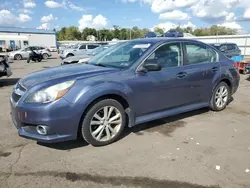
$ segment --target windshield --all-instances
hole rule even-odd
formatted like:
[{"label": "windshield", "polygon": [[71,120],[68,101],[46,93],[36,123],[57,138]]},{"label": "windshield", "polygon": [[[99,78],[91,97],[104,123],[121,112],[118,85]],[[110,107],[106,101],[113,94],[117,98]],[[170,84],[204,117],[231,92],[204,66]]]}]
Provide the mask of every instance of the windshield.
[{"label": "windshield", "polygon": [[138,60],[143,53],[151,46],[151,43],[146,43],[131,41],[127,42],[126,42],[115,45],[102,52],[89,61],[88,64],[98,65],[114,67],[119,68],[123,68],[128,67]]},{"label": "windshield", "polygon": [[109,48],[111,46],[102,46],[95,48],[90,54],[94,56]]},{"label": "windshield", "polygon": [[73,49],[78,49],[79,45],[77,44],[71,47]]}]

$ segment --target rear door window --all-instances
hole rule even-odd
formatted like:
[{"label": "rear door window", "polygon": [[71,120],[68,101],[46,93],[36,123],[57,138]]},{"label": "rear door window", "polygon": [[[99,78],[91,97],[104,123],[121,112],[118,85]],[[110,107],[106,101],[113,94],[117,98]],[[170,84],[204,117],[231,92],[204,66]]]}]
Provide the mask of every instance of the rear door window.
[{"label": "rear door window", "polygon": [[227,50],[235,50],[236,48],[235,49],[235,44],[227,44]]},{"label": "rear door window", "polygon": [[216,52],[211,48],[201,44],[195,43],[184,43],[184,44],[186,51],[186,58],[185,65],[199,64],[204,63],[217,62],[218,60],[218,56]]},{"label": "rear door window", "polygon": [[98,45],[88,45],[88,49],[94,49],[98,47]]}]

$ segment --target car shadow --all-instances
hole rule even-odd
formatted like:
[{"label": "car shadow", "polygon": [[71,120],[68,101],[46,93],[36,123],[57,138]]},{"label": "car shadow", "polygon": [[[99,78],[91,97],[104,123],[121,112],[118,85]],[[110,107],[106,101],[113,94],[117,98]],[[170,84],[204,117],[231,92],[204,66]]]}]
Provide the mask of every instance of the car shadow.
[{"label": "car shadow", "polygon": [[[200,109],[184,113],[160,119],[137,125],[131,128],[126,127],[123,132],[119,139],[117,141],[121,140],[126,137],[133,133],[139,136],[144,135],[144,132],[157,132],[165,136],[172,137],[171,133],[172,133],[178,128],[186,127],[184,126],[187,124],[183,119],[190,117],[191,117],[202,114],[208,113],[211,110],[208,108],[204,108]],[[38,145],[58,150],[66,150],[71,151],[69,150],[87,146],[89,145],[86,141],[82,139],[78,139],[78,140],[62,142],[60,143],[43,143],[37,142]],[[233,96],[229,102],[230,103],[234,100]]]},{"label": "car shadow", "polygon": [[245,80],[250,81],[250,76]]},{"label": "car shadow", "polygon": [[15,85],[17,83],[20,78],[10,78],[6,79],[0,79],[0,87],[8,86],[13,85]]},{"label": "car shadow", "polygon": [[66,150],[71,151],[69,150],[74,149],[87,146],[89,145],[86,141],[82,139],[78,139],[78,140],[67,141],[58,143],[45,143],[37,142],[38,145],[53,149],[60,150]]},{"label": "car shadow", "polygon": [[120,139],[121,139],[133,133],[139,136],[144,134],[144,132],[157,132],[166,136],[167,136],[171,137],[171,133],[173,133],[177,128],[181,128],[185,126],[186,122],[183,119],[194,116],[202,114],[209,112],[209,108],[203,108],[201,109],[192,111],[185,113],[164,118],[157,120],[156,120],[141,124],[139,124],[131,128],[127,128],[125,129],[123,134]]}]

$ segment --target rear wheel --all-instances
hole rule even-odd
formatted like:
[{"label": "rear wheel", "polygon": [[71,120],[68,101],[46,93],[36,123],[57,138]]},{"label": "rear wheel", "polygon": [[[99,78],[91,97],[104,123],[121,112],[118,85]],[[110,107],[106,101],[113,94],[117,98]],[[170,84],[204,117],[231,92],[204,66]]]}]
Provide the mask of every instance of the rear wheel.
[{"label": "rear wheel", "polygon": [[103,146],[111,143],[117,140],[122,132],[124,128],[126,123],[126,119],[125,112],[123,107],[118,101],[111,99],[106,99],[96,103],[90,108],[86,114],[82,124],[82,128],[81,130],[83,138],[90,144],[94,146]]},{"label": "rear wheel", "polygon": [[229,88],[228,84],[224,82],[220,82],[216,87],[213,93],[210,103],[210,108],[215,111],[220,111],[225,109],[228,103],[231,96],[230,88]]},{"label": "rear wheel", "polygon": [[22,59],[22,55],[18,54],[17,53],[14,57],[15,60],[21,60]]}]

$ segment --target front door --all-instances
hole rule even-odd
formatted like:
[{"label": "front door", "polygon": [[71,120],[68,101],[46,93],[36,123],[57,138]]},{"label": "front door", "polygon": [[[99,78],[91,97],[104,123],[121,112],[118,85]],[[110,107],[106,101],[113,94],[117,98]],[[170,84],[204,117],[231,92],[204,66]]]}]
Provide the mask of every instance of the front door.
[{"label": "front door", "polygon": [[73,53],[76,55],[82,55],[86,53],[87,52],[87,48],[85,44],[83,45],[81,45],[78,50],[77,50]]},{"label": "front door", "polygon": [[137,105],[135,110],[136,116],[140,116],[176,107],[181,105],[183,96],[185,89],[183,80],[185,76],[181,74],[182,67],[179,66],[182,64],[182,52],[180,43],[171,43],[163,45],[154,51],[144,62],[141,66],[148,64],[158,64],[163,68],[159,71],[151,71],[144,73],[140,72],[136,73],[135,80],[131,81],[130,85],[133,89],[136,96],[133,97]]}]

